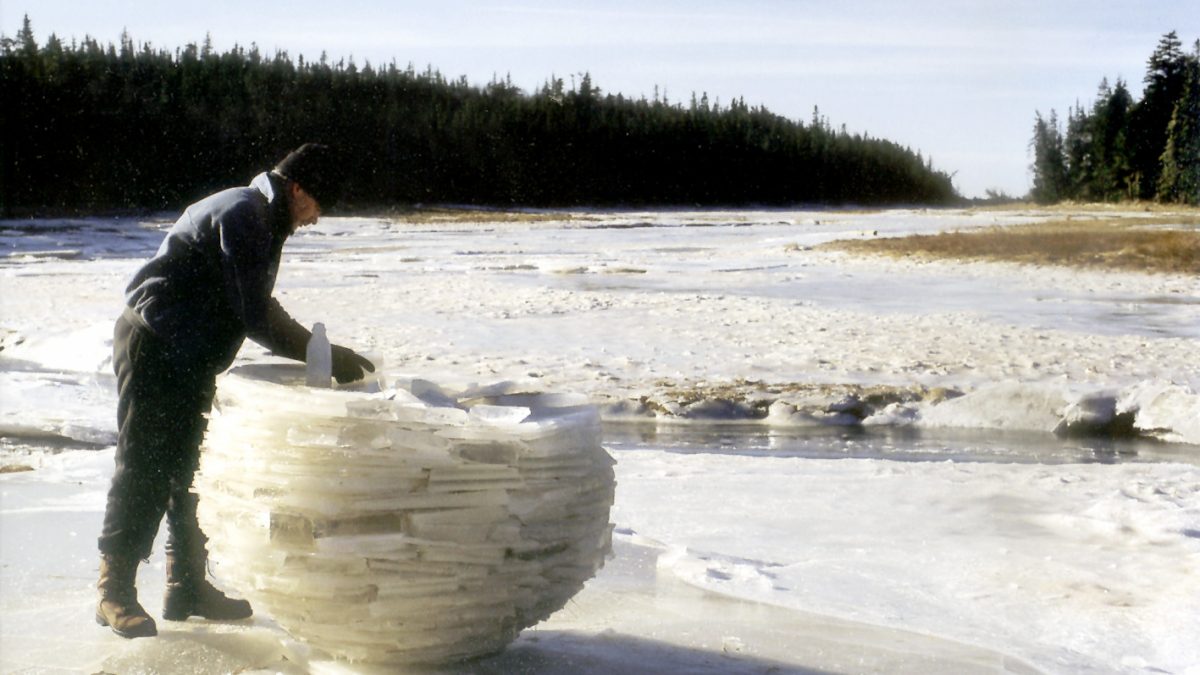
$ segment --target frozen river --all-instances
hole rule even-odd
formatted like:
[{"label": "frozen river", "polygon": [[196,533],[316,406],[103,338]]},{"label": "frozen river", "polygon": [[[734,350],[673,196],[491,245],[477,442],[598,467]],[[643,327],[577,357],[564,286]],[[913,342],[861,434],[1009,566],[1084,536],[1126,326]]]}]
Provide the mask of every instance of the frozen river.
[{"label": "frozen river", "polygon": [[913,462],[959,462],[1039,464],[1106,464],[1160,462],[1200,465],[1200,446],[1140,439],[1088,438],[1062,438],[1042,433],[944,429],[932,431],[922,431],[909,428],[838,428],[766,429],[758,425],[713,425],[695,423],[669,426],[630,424],[610,424],[605,431],[605,446],[618,455],[625,450],[655,448],[674,453],[824,459],[848,458]]},{"label": "frozen river", "polygon": [[[584,392],[602,407],[617,474],[616,557],[570,606],[477,670],[552,672],[764,672],[1200,672],[1200,290],[1194,277],[863,258],[813,248],[826,241],[1030,222],[1049,216],[1034,211],[596,211],[532,222],[450,222],[407,225],[376,218],[329,218],[288,242],[276,291],[283,305],[304,323],[326,322],[332,339],[372,353],[386,371],[453,384],[513,380],[540,390]],[[110,368],[111,329],[127,277],[158,246],[165,223],[134,219],[0,221],[0,462],[33,469],[0,476],[0,671],[124,672],[162,666],[183,652],[192,672],[305,670],[302,650],[265,617],[231,628],[193,622],[172,628],[167,640],[125,642],[93,626],[95,545],[111,465],[115,394]],[[149,611],[157,612],[162,555],[157,552],[141,579]],[[270,360],[259,347],[246,345],[241,363]],[[1119,429],[1133,438],[1113,440],[1086,431]]]}]

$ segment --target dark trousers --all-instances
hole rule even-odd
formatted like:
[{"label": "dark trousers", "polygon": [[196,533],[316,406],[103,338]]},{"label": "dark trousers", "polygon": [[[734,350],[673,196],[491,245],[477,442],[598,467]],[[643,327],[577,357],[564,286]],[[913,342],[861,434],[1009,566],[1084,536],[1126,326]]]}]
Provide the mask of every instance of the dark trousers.
[{"label": "dark trousers", "polygon": [[205,415],[211,408],[215,387],[215,371],[206,363],[182,363],[172,353],[171,347],[148,330],[128,309],[114,326],[113,361],[118,387],[118,443],[115,455],[115,471],[108,495],[103,527],[98,543],[102,554],[135,556],[147,560],[164,513],[168,524],[167,552],[201,555],[206,539],[196,519],[196,496],[189,491],[199,459],[199,448],[206,425]]}]

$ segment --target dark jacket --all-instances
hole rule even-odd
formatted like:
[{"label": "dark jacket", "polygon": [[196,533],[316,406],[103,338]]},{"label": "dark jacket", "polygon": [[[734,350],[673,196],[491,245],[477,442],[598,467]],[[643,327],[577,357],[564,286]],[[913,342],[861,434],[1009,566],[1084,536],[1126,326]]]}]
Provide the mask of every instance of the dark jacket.
[{"label": "dark jacket", "polygon": [[263,173],[254,178],[250,186],[223,190],[188,207],[167,234],[156,254],[137,272],[126,290],[126,303],[149,330],[168,344],[180,361],[216,373],[230,366],[246,336],[281,355],[303,360],[308,331],[293,320],[271,296],[284,242],[292,230],[285,191],[287,181],[275,174]]}]

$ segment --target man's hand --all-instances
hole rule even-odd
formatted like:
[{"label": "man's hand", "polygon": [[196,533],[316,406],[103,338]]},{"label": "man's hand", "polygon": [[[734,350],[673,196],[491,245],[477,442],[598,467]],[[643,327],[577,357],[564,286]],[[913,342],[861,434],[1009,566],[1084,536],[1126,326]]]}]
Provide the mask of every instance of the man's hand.
[{"label": "man's hand", "polygon": [[363,379],[366,372],[374,372],[375,366],[367,359],[348,348],[338,345],[331,345],[332,365],[332,375],[340,385]]}]

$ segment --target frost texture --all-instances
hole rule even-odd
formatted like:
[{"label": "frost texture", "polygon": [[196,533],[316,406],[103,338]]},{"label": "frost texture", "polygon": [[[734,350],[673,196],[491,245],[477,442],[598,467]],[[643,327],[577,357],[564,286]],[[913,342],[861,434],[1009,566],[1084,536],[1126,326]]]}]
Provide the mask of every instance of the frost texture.
[{"label": "frost texture", "polygon": [[194,489],[201,495],[200,517],[219,579],[244,594],[294,636],[339,659],[378,664],[443,663],[500,651],[523,630],[564,606],[602,566],[612,547],[609,514],[614,495],[613,460],[602,447],[598,412],[575,397],[521,392],[506,384],[455,395],[424,386],[372,393],[304,388],[302,371],[260,366],[236,369],[221,379]]}]

